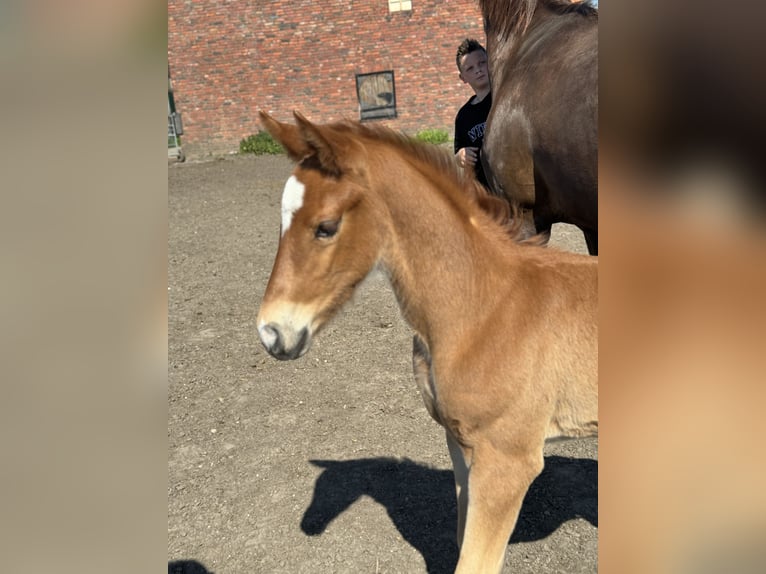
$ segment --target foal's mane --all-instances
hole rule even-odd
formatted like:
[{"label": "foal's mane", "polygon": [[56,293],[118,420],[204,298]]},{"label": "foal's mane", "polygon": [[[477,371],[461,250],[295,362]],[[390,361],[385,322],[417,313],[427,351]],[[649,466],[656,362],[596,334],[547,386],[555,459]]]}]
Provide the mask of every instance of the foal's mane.
[{"label": "foal's mane", "polygon": [[460,211],[466,211],[465,204],[473,204],[503,228],[515,242],[536,243],[522,237],[521,220],[519,216],[519,207],[500,197],[490,194],[484,186],[477,181],[472,171],[459,169],[452,154],[447,150],[438,146],[421,142],[384,126],[371,126],[349,121],[344,121],[332,126],[342,131],[349,132],[359,137],[371,139],[386,144],[419,169],[431,169],[440,175],[447,182],[448,186],[438,186],[441,193]]},{"label": "foal's mane", "polygon": [[480,8],[485,20],[485,28],[488,21],[492,26],[504,36],[508,36],[517,29],[524,31],[528,26],[538,5],[542,5],[558,15],[575,13],[591,19],[598,20],[598,10],[587,1],[570,2],[569,0],[479,0]]}]

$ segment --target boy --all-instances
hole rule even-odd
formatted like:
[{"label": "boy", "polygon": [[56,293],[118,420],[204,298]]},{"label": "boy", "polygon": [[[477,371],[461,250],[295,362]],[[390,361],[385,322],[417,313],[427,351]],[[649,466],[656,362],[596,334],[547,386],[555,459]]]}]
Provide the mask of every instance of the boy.
[{"label": "boy", "polygon": [[456,116],[455,123],[454,147],[457,164],[465,168],[472,167],[479,182],[488,187],[487,180],[480,161],[480,152],[483,141],[485,127],[491,104],[491,94],[486,51],[482,45],[474,39],[465,39],[458,48],[456,59],[460,79],[472,88],[474,95],[461,107]]}]

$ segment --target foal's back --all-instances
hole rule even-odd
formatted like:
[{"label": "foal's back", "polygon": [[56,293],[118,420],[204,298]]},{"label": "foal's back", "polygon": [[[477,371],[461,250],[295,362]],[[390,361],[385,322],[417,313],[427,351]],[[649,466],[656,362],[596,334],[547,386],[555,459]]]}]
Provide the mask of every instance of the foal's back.
[{"label": "foal's back", "polygon": [[504,378],[514,381],[516,393],[522,390],[530,401],[548,407],[544,420],[546,425],[545,438],[594,436],[598,432],[598,273],[597,258],[543,247],[517,245],[506,258],[503,303],[496,314],[494,330],[487,335],[507,341],[504,349],[491,360],[507,362]]}]

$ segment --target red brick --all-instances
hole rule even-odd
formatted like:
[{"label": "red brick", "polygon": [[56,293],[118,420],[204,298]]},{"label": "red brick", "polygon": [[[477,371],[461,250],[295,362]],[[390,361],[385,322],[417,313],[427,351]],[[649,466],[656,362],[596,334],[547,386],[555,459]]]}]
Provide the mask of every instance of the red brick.
[{"label": "red brick", "polygon": [[457,46],[466,35],[483,41],[482,21],[476,0],[413,0],[412,12],[388,14],[387,0],[242,0],[234,3],[220,0],[168,0],[168,57],[177,110],[183,115],[184,131],[183,140],[186,156],[237,151],[241,139],[259,131],[257,110],[264,109],[279,119],[290,119],[295,108],[314,121],[325,122],[345,118],[359,119],[355,74],[394,70],[398,118],[379,122],[410,134],[426,128],[442,128],[452,133],[455,112],[470,95],[470,89],[458,79],[454,58]]}]

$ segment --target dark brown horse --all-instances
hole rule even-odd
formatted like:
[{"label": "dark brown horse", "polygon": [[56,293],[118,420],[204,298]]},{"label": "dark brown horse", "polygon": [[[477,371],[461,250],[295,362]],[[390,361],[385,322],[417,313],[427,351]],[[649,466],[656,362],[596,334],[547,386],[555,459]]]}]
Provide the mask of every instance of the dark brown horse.
[{"label": "dark brown horse", "polygon": [[553,223],[562,222],[578,226],[584,233],[589,252],[597,255],[598,203],[598,160],[597,137],[598,89],[598,11],[585,2],[571,3],[567,0],[479,0],[485,23],[493,103],[488,119],[481,159],[490,184],[495,192],[531,210],[536,231],[549,234]]}]

